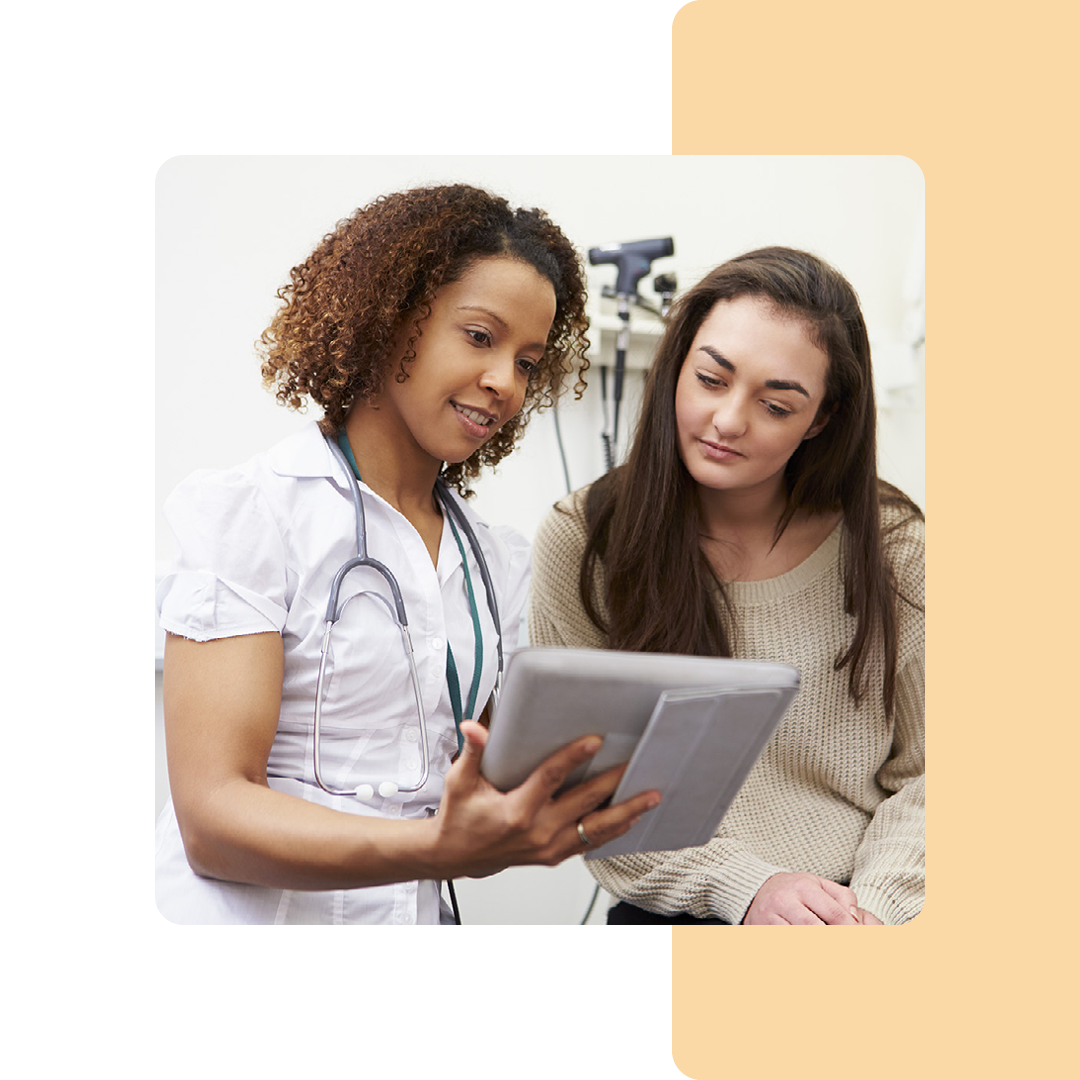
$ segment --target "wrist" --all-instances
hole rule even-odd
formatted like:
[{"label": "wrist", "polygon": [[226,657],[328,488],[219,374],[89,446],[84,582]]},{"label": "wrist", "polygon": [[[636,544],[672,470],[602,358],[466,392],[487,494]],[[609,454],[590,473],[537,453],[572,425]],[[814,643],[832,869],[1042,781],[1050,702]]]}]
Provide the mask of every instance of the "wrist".
[{"label": "wrist", "polygon": [[711,870],[706,888],[708,905],[711,913],[732,924],[742,923],[759,890],[768,879],[776,874],[785,872],[783,868],[769,864],[746,851],[737,851],[730,854],[721,865]]},{"label": "wrist", "polygon": [[446,855],[446,846],[442,841],[441,822],[436,814],[407,823],[415,826],[409,839],[410,857],[417,868],[417,877],[426,880],[446,880],[455,876]]},{"label": "wrist", "polygon": [[878,918],[884,925],[895,925],[910,921],[921,907],[921,894],[917,899],[917,904],[907,907],[897,902],[896,898],[884,890],[859,882],[853,882],[851,886],[857,897],[858,905]]}]

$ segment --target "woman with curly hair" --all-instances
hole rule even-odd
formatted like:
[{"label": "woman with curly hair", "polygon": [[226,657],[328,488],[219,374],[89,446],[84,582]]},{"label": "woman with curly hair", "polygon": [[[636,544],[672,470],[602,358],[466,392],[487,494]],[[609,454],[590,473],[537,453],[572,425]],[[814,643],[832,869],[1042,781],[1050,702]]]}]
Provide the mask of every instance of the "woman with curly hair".
[{"label": "woman with curly hair", "polygon": [[[512,529],[487,527],[458,497],[484,465],[494,465],[511,451],[531,412],[554,400],[570,376],[585,369],[584,279],[575,250],[542,211],[518,209],[482,190],[457,185],[412,190],[379,198],[340,224],[292,274],[279,296],[283,305],[262,336],[264,380],[287,406],[320,405],[324,418],[236,469],[197,472],[174,491],[164,507],[181,553],[157,594],[161,625],[167,632],[164,675],[166,743],[172,799],[159,820],[157,894],[160,911],[177,923],[435,923],[450,920],[439,882],[525,864],[552,865],[583,850],[576,824],[585,817],[590,839],[612,840],[658,800],[655,793],[602,810],[618,781],[617,770],[554,797],[566,776],[599,747],[597,738],[581,738],[552,757],[517,790],[500,794],[478,774],[487,730],[476,722],[495,684],[500,650],[513,651],[530,575],[527,544]],[[326,608],[335,573],[358,554],[357,502],[363,511],[369,555],[396,577],[409,627],[397,632],[387,581],[368,565],[344,575],[331,637]],[[461,538],[471,532],[485,559]],[[321,738],[314,738],[318,699]]]},{"label": "woman with curly hair", "polygon": [[532,644],[726,656],[790,663],[802,672],[799,694],[709,844],[679,851],[640,853],[587,862],[596,879],[617,899],[609,923],[877,924],[907,922],[921,910],[924,890],[923,519],[914,503],[877,477],[875,409],[869,340],[856,293],[839,272],[810,253],[776,246],[738,256],[713,270],[676,303],[652,367],[628,462],[554,508],[536,535],[529,625]]}]

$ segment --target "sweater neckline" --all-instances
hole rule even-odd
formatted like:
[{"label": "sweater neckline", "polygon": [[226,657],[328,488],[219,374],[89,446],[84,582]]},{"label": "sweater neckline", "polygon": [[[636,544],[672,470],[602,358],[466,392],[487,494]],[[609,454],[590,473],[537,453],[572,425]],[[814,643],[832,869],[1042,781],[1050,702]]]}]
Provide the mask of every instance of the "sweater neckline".
[{"label": "sweater neckline", "polygon": [[773,602],[802,590],[836,562],[839,554],[843,528],[843,517],[820,545],[805,559],[794,568],[776,577],[756,581],[742,582],[725,582],[725,589],[730,599],[737,605]]}]

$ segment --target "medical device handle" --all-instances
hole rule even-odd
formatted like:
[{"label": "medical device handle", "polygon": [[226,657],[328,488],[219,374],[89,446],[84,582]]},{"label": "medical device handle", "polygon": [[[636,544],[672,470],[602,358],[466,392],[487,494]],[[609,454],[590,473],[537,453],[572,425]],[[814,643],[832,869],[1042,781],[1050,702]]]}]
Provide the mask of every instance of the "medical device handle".
[{"label": "medical device handle", "polygon": [[622,397],[626,358],[629,345],[629,329],[631,297],[625,294],[618,294],[618,312],[620,323],[616,344],[616,359],[614,377],[613,402],[614,406],[612,434],[612,445],[617,447],[620,407]]},{"label": "medical device handle", "polygon": [[[617,271],[615,291],[619,306],[620,327],[616,345],[614,377],[614,421],[610,437],[606,431],[602,434],[607,468],[613,467],[618,435],[619,418],[629,337],[629,311],[631,303],[636,299],[638,282],[650,272],[652,260],[672,255],[675,251],[672,237],[664,237],[638,241],[603,245],[589,250],[588,257],[591,265],[615,264]],[[606,382],[602,368],[602,388],[606,402]]]},{"label": "medical device handle", "polygon": [[636,294],[638,281],[649,273],[653,259],[669,256],[674,253],[673,238],[667,237],[617,244],[602,245],[588,251],[590,265],[615,264],[617,268],[616,293],[632,297]]}]

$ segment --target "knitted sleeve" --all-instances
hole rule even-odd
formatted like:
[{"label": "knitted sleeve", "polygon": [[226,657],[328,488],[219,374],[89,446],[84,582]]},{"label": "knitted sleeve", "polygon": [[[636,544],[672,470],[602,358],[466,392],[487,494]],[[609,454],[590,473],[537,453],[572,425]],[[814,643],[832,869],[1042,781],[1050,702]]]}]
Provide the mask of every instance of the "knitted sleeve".
[{"label": "knitted sleeve", "polygon": [[899,678],[894,751],[878,775],[878,783],[894,793],[879,805],[856,852],[854,873],[850,884],[856,895],[860,906],[874,914],[886,924],[909,922],[922,908],[925,887],[923,689],[923,666],[921,657],[906,666]]},{"label": "knitted sleeve", "polygon": [[786,869],[760,859],[731,838],[716,837],[705,845],[668,852],[643,852],[607,859],[589,860],[585,865],[603,888],[613,895],[643,909],[665,915],[689,914],[699,918],[717,918],[732,924],[740,923],[757,892],[768,878]]},{"label": "knitted sleeve", "polygon": [[898,675],[893,741],[890,754],[875,779],[889,795],[877,808],[857,849],[851,885],[861,906],[889,925],[909,921],[922,910],[925,886],[924,789],[925,752],[924,631],[924,530],[921,522],[913,522],[897,534],[893,558],[901,597],[898,610],[901,667]]}]

